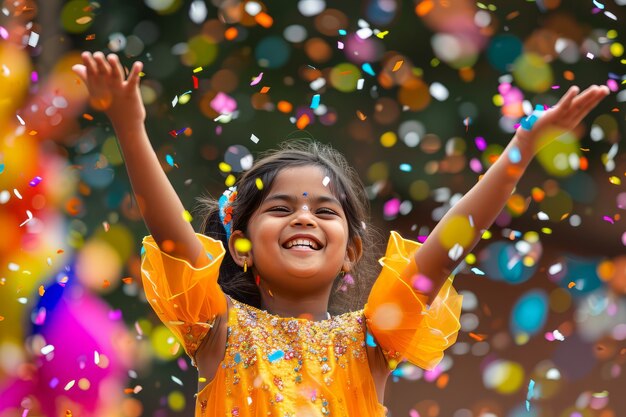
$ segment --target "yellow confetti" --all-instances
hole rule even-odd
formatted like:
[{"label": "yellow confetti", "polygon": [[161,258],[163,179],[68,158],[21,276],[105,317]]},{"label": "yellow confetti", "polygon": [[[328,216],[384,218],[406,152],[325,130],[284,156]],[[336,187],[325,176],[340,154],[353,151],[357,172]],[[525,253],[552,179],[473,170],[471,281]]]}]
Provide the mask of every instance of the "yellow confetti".
[{"label": "yellow confetti", "polygon": [[234,185],[236,181],[236,177],[234,175],[230,174],[231,175],[228,175],[225,181],[225,185],[229,187]]},{"label": "yellow confetti", "polygon": [[232,168],[230,165],[225,162],[220,162],[218,166],[219,170],[222,172],[227,173],[231,172]]},{"label": "yellow confetti", "polygon": [[485,240],[487,240],[491,238],[492,237],[492,233],[488,230],[485,230],[482,235],[481,238]]},{"label": "yellow confetti", "polygon": [[189,212],[190,211],[184,210],[182,214],[183,219],[187,222],[191,222],[193,219]]},{"label": "yellow confetti", "polygon": [[39,294],[39,296],[43,296],[45,292],[44,286],[42,285],[40,285],[38,290]]},{"label": "yellow confetti", "polygon": [[240,238],[235,241],[235,248],[238,252],[242,253],[246,253],[250,251],[252,246],[251,241],[245,238]]},{"label": "yellow confetti", "polygon": [[264,186],[263,182],[262,182],[261,178],[256,178],[255,183],[258,190],[262,190]]},{"label": "yellow confetti", "polygon": [[552,229],[548,228],[549,227],[545,227],[541,229],[542,233],[550,235],[551,233],[552,235]]},{"label": "yellow confetti", "polygon": [[621,185],[621,179],[619,177],[615,176],[611,176],[609,179],[609,182],[615,185]]},{"label": "yellow confetti", "polygon": [[392,72],[395,72],[399,70],[402,66],[404,61],[402,60],[400,60],[396,62],[392,70]]},{"label": "yellow confetti", "polygon": [[207,381],[208,380],[204,377],[199,377],[198,380],[199,382],[203,383]]},{"label": "yellow confetti", "polygon": [[194,69],[193,72],[193,73],[197,73],[203,71],[203,67],[198,67]]},{"label": "yellow confetti", "polygon": [[377,37],[381,39],[384,39],[385,36],[389,34],[389,31],[382,31],[384,32],[380,32],[376,34]]}]

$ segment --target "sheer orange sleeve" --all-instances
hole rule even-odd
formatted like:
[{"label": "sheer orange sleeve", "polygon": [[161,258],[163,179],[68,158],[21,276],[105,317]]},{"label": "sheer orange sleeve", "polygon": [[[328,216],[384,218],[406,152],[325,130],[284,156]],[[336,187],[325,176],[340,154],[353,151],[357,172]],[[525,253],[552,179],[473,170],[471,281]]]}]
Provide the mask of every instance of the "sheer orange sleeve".
[{"label": "sheer orange sleeve", "polygon": [[452,286],[452,277],[448,278],[430,307],[425,304],[427,297],[413,288],[410,278],[401,277],[403,272],[414,260],[413,255],[421,245],[416,242],[404,239],[397,233],[392,231],[385,256],[380,260],[383,268],[372,289],[364,309],[369,331],[383,351],[389,365],[393,369],[400,360],[406,360],[425,369],[432,369],[442,360],[444,350],[455,342],[460,328],[459,316],[461,312],[462,298]]},{"label": "sheer orange sleeve", "polygon": [[226,297],[217,283],[220,265],[225,253],[222,243],[201,234],[196,234],[209,258],[209,263],[201,268],[194,268],[187,262],[162,252],[157,245],[152,236],[146,236],[142,242],[145,252],[141,264],[141,272],[146,298],[162,322],[171,330],[181,343],[189,356],[193,359],[200,344],[211,328],[216,317],[227,310]]}]

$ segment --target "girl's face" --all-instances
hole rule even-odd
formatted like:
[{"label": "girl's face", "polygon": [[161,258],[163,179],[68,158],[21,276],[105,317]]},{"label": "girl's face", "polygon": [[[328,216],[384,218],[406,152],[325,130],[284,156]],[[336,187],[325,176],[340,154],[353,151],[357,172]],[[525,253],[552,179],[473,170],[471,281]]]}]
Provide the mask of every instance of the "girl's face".
[{"label": "girl's face", "polygon": [[289,294],[305,294],[314,291],[327,290],[342,269],[349,269],[353,251],[348,249],[348,224],[341,204],[331,191],[321,168],[311,165],[298,167],[286,168],[278,173],[268,194],[248,223],[247,238],[252,242],[252,248],[248,258],[255,271],[274,293],[281,290]]}]

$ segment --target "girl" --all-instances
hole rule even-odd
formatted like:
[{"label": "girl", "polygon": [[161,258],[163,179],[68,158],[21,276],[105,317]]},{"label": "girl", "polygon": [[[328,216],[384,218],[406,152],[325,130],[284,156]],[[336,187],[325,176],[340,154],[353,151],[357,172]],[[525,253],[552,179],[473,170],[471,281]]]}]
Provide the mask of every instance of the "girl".
[{"label": "girl", "polygon": [[606,87],[593,86],[580,93],[577,87],[571,87],[556,106],[525,119],[501,157],[490,168],[481,180],[446,214],[422,246],[391,231],[386,255],[380,260],[383,269],[373,285],[363,309],[333,316],[329,311],[329,297],[345,272],[354,275],[359,288],[368,287],[358,269],[363,252],[371,247],[365,222],[367,202],[362,184],[343,158],[330,148],[316,143],[289,145],[261,159],[239,179],[236,189],[227,190],[204,220],[203,234],[196,234],[183,215],[183,207],[153,152],[144,127],[145,112],[138,88],[141,63],[134,64],[127,78],[117,56],[85,52],[74,70],[86,84],[94,107],[104,111],[112,122],[121,145],[132,187],[151,236],[144,238],[145,255],[141,266],[146,297],[162,321],[175,333],[200,372],[195,416],[383,416],[386,410],[382,405],[386,377],[399,361],[406,360],[429,370],[441,360],[444,350],[457,340],[461,299],[451,285],[450,274],[500,213],[519,179],[540,147],[565,131],[572,130],[609,91]]}]

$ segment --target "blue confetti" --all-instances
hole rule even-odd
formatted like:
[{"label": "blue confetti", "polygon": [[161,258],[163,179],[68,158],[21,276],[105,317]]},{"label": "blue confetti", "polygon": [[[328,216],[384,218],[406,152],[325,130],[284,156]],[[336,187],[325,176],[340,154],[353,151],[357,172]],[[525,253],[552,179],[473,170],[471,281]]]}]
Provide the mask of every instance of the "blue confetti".
[{"label": "blue confetti", "polygon": [[0,164],[0,174],[3,173],[3,172],[5,168],[5,164]]},{"label": "blue confetti", "polygon": [[533,112],[528,117],[521,120],[521,127],[526,130],[531,130],[533,126],[539,118],[543,115],[544,111],[544,107],[541,105],[536,105],[536,106]]},{"label": "blue confetti", "polygon": [[315,94],[312,98],[311,104],[310,107],[311,109],[315,109],[319,106],[320,102],[320,96],[319,94]]},{"label": "blue confetti", "polygon": [[174,165],[174,160],[172,156],[168,154],[167,154],[165,158],[167,163],[171,166],[173,167]]},{"label": "blue confetti", "polygon": [[42,180],[43,179],[39,176],[37,176],[33,178],[34,179],[30,181],[29,184],[30,187],[34,187],[38,185]]},{"label": "blue confetti", "polygon": [[377,345],[371,333],[367,332],[366,339],[366,344],[371,347],[376,347]]},{"label": "blue confetti", "polygon": [[267,356],[271,364],[272,363],[283,358],[284,356],[284,352],[281,350],[279,350]]},{"label": "blue confetti", "polygon": [[376,75],[372,67],[369,63],[363,63],[362,66],[362,70],[368,74],[372,76],[374,76]]},{"label": "blue confetti", "polygon": [[339,29],[338,31],[339,35],[344,36],[347,34],[347,31],[343,29]]},{"label": "blue confetti", "polygon": [[527,411],[530,411],[530,399],[533,398],[534,394],[534,389],[535,381],[531,379],[529,383],[527,396],[526,403],[526,407]]},{"label": "blue confetti", "polygon": [[234,358],[235,363],[237,363],[237,364],[241,362],[241,357],[240,353],[236,353],[236,354]]},{"label": "blue confetti", "polygon": [[472,270],[471,271],[476,274],[479,275],[485,275],[485,273],[481,270],[478,268],[474,267],[470,269]]},{"label": "blue confetti", "polygon": [[522,158],[521,157],[521,153],[519,149],[515,146],[513,146],[510,150],[508,154],[509,159],[512,163],[516,164],[520,162]]},{"label": "blue confetti", "polygon": [[400,163],[399,169],[404,172],[410,172],[412,171],[412,167],[411,165],[406,163],[402,163],[401,165]]}]

